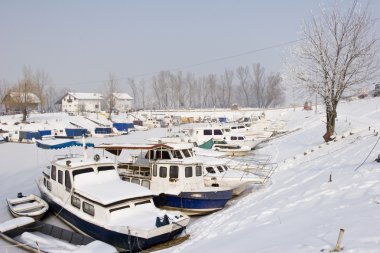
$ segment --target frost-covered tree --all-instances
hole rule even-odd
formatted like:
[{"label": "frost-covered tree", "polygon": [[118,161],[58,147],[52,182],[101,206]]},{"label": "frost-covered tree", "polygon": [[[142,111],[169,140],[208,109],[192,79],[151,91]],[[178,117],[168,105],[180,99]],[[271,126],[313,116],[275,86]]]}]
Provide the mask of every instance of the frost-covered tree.
[{"label": "frost-covered tree", "polygon": [[343,92],[350,87],[370,81],[378,70],[379,65],[376,57],[377,41],[372,30],[373,25],[368,8],[364,8],[355,0],[349,8],[345,9],[338,4],[334,7],[330,9],[323,9],[320,16],[314,15],[309,22],[305,22],[302,32],[302,36],[300,44],[295,53],[298,61],[293,73],[298,83],[319,95],[322,99],[325,106],[326,114],[326,133],[322,136],[326,142],[330,141],[335,131],[335,123],[337,115],[337,106],[342,97]]}]

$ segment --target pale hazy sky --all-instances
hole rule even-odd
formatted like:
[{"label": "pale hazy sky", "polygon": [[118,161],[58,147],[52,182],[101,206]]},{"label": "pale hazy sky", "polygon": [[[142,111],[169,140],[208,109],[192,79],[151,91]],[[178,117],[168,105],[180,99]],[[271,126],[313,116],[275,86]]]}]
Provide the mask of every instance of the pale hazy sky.
[{"label": "pale hazy sky", "polygon": [[[311,12],[318,12],[322,1],[312,0],[268,0],[264,1],[254,0],[156,0],[147,1],[143,0],[129,1],[125,0],[97,1],[23,0],[0,0],[0,80],[5,80],[11,83],[16,82],[21,76],[21,70],[24,65],[30,66],[33,70],[42,69],[52,78],[54,86],[61,88],[65,87],[77,91],[99,91],[103,80],[112,72],[120,78],[135,77],[140,75],[199,63],[223,57],[264,48],[299,39],[298,32],[303,19],[310,17]],[[253,63],[260,63],[269,71],[280,71],[284,60],[289,54],[288,47],[281,47],[183,69],[198,74],[214,73],[221,74],[225,68],[235,68],[241,65],[249,65]],[[374,18],[380,18],[380,0],[371,0],[371,7]],[[323,5],[330,4],[334,1],[323,0]],[[120,85],[126,87],[126,80],[121,80]],[[150,79],[152,75],[145,75],[144,79]],[[380,32],[380,24],[375,27]]]}]

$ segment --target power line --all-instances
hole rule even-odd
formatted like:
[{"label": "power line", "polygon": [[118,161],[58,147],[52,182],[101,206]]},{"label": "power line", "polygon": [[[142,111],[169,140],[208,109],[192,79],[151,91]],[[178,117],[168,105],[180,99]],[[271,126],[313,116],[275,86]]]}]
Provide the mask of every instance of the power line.
[{"label": "power line", "polygon": [[[304,40],[302,39],[297,39],[299,40],[294,40],[262,48],[252,50],[232,55],[220,57],[213,59],[200,62],[183,66],[170,68],[165,70],[156,71],[156,72],[147,73],[132,75],[128,77],[118,78],[115,80],[126,80],[129,78],[134,78],[150,76],[156,75],[162,71],[177,71],[197,67],[202,65],[206,65],[211,63],[223,61],[235,58],[268,50],[277,48],[296,43],[297,42]],[[93,81],[79,82],[73,83],[59,84],[57,85],[62,86],[66,85],[68,86],[77,85],[92,84],[99,83],[103,83],[107,81],[103,80],[101,81]]]}]

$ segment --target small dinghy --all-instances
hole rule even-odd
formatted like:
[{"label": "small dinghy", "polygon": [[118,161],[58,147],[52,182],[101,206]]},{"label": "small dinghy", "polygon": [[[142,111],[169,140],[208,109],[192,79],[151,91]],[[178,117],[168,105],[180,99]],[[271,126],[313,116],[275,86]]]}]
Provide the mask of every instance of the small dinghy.
[{"label": "small dinghy", "polygon": [[57,252],[64,253],[68,252],[77,253],[88,253],[92,252],[113,253],[117,253],[117,249],[112,246],[103,242],[96,240],[90,237],[39,221],[35,221],[33,218],[27,217],[18,217],[0,224],[0,236],[4,239],[20,248],[33,252]]},{"label": "small dinghy", "polygon": [[14,217],[29,217],[33,218],[37,220],[41,219],[48,210],[49,206],[46,201],[45,201],[39,197],[33,194],[31,194],[27,196],[23,196],[20,192],[17,197],[18,198],[11,199],[7,199],[8,206],[10,211]]}]

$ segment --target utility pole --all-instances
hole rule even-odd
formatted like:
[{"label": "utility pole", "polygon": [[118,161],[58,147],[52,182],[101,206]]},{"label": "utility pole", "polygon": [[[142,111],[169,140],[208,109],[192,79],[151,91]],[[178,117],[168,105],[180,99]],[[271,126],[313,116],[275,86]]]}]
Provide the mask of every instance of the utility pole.
[{"label": "utility pole", "polygon": [[317,96],[318,96],[316,92],[315,101],[315,114],[317,114]]}]

